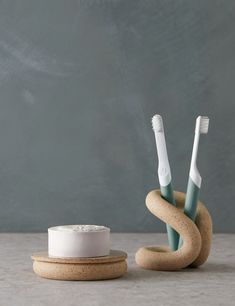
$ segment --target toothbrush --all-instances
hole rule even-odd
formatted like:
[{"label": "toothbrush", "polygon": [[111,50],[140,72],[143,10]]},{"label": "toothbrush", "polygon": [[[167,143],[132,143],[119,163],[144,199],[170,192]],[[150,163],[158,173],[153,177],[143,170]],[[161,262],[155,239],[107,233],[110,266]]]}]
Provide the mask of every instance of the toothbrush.
[{"label": "toothbrush", "polygon": [[[209,123],[209,118],[204,116],[199,116],[196,120],[195,134],[192,154],[191,161],[189,176],[185,202],[184,212],[188,217],[194,221],[195,221],[197,205],[201,184],[202,179],[198,170],[197,165],[197,158],[200,135],[201,134],[206,134],[208,133]],[[180,237],[179,246],[179,248],[182,244],[182,240]]]},{"label": "toothbrush", "polygon": [[[158,165],[158,174],[160,185],[161,194],[163,198],[173,205],[176,205],[174,198],[172,184],[171,173],[168,158],[166,145],[162,117],[156,114],[152,119],[152,125],[155,136],[157,151],[159,164]],[[167,224],[167,229],[168,239],[170,247],[173,251],[177,250],[178,246],[179,236],[177,232]]]}]

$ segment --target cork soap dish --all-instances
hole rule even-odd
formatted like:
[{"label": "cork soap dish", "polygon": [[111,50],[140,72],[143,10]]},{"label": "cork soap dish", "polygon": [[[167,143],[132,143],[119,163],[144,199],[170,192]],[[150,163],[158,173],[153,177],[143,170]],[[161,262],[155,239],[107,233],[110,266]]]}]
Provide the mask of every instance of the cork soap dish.
[{"label": "cork soap dish", "polygon": [[127,271],[127,264],[126,262],[127,254],[121,251],[109,249],[109,239],[110,229],[102,226],[86,225],[71,225],[67,226],[61,226],[50,228],[48,230],[48,252],[43,252],[32,255],[34,272],[40,276],[46,278],[60,280],[99,280],[112,279],[120,277]]},{"label": "cork soap dish", "polygon": [[34,260],[33,266],[34,272],[40,276],[45,278],[61,280],[99,280],[112,279],[117,278],[123,275],[127,270],[127,266],[126,262],[127,254],[121,251],[111,250],[108,256],[84,258],[57,258],[49,257],[47,253],[39,253],[32,256],[33,262]]},{"label": "cork soap dish", "polygon": [[197,213],[195,223],[182,212],[185,200],[185,194],[181,192],[174,192],[174,196],[176,200],[177,207],[170,204],[162,198],[159,190],[153,190],[146,196],[146,205],[150,212],[164,222],[168,224],[179,233],[183,240],[182,246],[176,251],[171,251],[168,247],[164,246],[154,247],[156,246],[148,246],[140,248],[137,252],[135,258],[137,264],[141,267],[146,269],[171,271],[169,270],[178,270],[189,266],[193,267],[197,267],[203,264],[207,259],[210,253],[212,234],[212,221],[209,212],[200,200],[197,209]]}]

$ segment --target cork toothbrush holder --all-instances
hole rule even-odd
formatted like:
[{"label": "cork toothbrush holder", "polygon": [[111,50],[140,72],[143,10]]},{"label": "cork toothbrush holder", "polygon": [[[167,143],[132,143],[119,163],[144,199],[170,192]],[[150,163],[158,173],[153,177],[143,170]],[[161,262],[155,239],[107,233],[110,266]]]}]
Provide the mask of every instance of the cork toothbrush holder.
[{"label": "cork toothbrush holder", "polygon": [[188,267],[198,267],[204,263],[205,263],[209,255],[211,247],[212,233],[212,222],[210,214],[202,202],[199,201],[197,209],[197,213],[195,223],[182,212],[185,200],[185,194],[181,192],[174,192],[174,196],[176,200],[176,207],[170,204],[162,198],[159,190],[153,190],[146,196],[146,205],[150,212],[164,222],[168,224],[179,233],[183,240],[183,245],[176,251],[172,251],[166,246],[148,246],[140,248],[135,255],[136,262],[140,267],[153,270],[172,271]]}]

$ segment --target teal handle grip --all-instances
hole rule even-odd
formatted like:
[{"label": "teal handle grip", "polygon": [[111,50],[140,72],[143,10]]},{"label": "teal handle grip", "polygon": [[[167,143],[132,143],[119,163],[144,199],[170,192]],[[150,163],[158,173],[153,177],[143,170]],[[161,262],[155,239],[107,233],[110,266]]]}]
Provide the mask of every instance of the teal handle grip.
[{"label": "teal handle grip", "polygon": [[[199,194],[200,190],[196,184],[189,178],[186,195],[185,201],[184,212],[191,220],[195,221],[196,215],[197,205],[199,197]],[[178,249],[179,248],[180,248],[182,244],[182,240],[180,237]]]},{"label": "teal handle grip", "polygon": [[[167,232],[169,244],[172,251],[174,251],[178,249],[179,235],[174,229],[167,224],[166,226],[167,228]],[[176,205],[173,193],[173,189],[171,183],[170,183],[166,186],[162,186],[160,187],[161,191],[161,195],[164,199],[170,203],[175,206]]]}]

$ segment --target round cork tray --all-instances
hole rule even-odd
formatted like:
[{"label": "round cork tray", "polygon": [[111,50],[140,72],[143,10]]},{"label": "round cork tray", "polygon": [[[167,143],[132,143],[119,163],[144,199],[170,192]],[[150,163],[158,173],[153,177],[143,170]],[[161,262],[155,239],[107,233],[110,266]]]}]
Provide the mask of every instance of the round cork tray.
[{"label": "round cork tray", "polygon": [[109,255],[100,257],[78,258],[57,258],[48,256],[47,252],[43,252],[32,255],[31,257],[33,260],[33,269],[36,274],[44,278],[59,280],[104,280],[117,278],[122,276],[127,270],[127,265],[126,261],[127,255],[125,252],[117,250],[111,250]]}]

